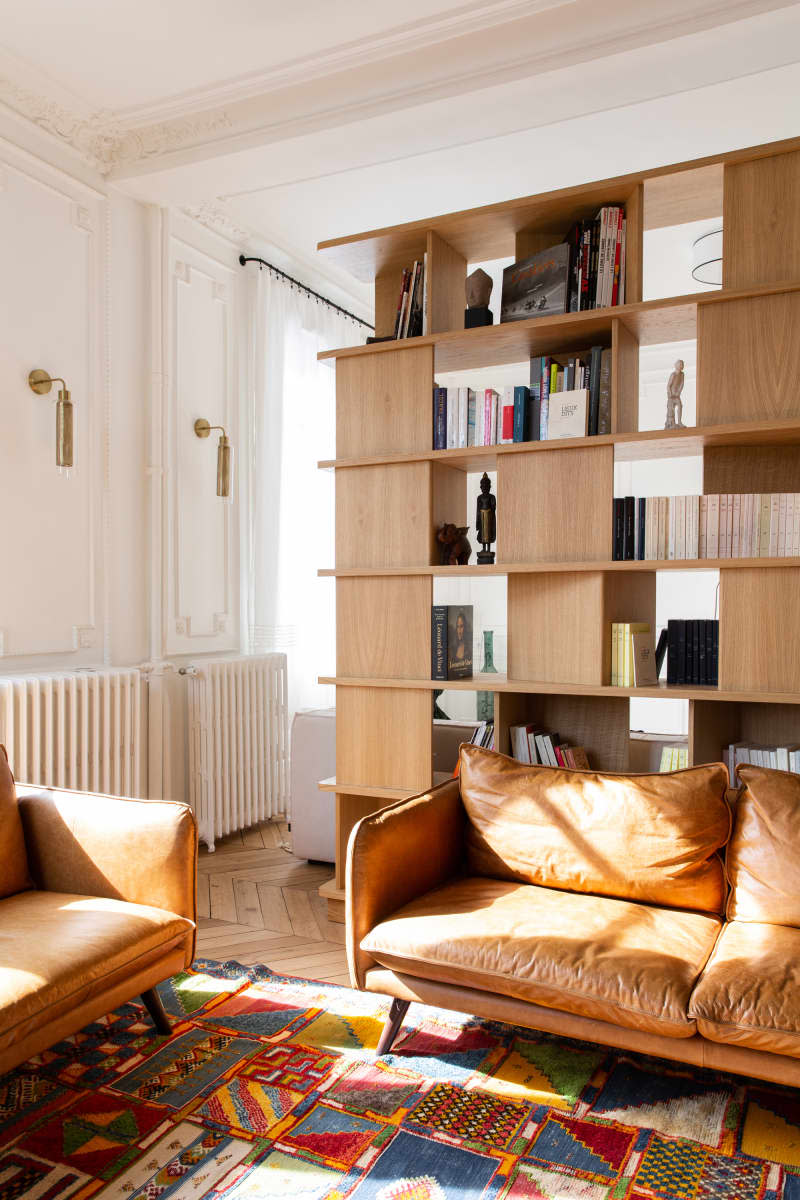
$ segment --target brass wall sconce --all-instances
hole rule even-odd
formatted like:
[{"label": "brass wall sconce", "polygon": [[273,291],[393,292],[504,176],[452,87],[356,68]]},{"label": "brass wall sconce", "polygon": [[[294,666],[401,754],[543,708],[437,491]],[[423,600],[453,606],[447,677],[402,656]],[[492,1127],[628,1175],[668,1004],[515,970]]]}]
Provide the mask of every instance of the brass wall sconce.
[{"label": "brass wall sconce", "polygon": [[194,432],[198,438],[207,438],[213,430],[219,430],[221,434],[218,444],[217,459],[217,474],[216,493],[218,497],[229,499],[231,495],[232,472],[233,464],[232,460],[233,452],[230,442],[222,426],[212,426],[205,418],[198,418],[194,424]]},{"label": "brass wall sconce", "polygon": [[51,377],[47,370],[35,369],[29,373],[28,382],[31,390],[40,395],[47,395],[51,390],[53,383],[61,384],[56,403],[56,462],[60,471],[67,472],[73,465],[74,456],[73,445],[74,407],[64,380],[58,377]]}]

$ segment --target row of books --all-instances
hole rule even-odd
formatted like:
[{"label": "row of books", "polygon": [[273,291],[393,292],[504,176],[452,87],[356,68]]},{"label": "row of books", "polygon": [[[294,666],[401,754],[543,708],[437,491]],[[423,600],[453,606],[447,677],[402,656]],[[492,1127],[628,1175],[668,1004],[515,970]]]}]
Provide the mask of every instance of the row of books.
[{"label": "row of books", "polygon": [[570,264],[568,310],[572,312],[614,306],[625,303],[626,221],[624,206],[603,206],[593,220],[579,222],[574,225],[567,239],[570,250]]},{"label": "row of books", "polygon": [[566,241],[542,250],[504,269],[501,311],[501,322],[506,322],[614,306],[625,302],[626,222],[624,208],[610,205],[601,207],[594,218],[576,223],[571,230]]},{"label": "row of books", "polygon": [[624,622],[612,622],[611,627],[611,665],[610,680],[611,686],[630,687],[653,686],[657,684],[666,645],[664,640],[656,650],[650,625],[646,623]]},{"label": "row of books", "polygon": [[423,254],[423,259],[415,260],[412,266],[403,270],[395,321],[394,338],[399,339],[421,336],[427,333],[427,254]]},{"label": "row of books", "polygon": [[494,724],[493,720],[483,720],[477,724],[470,739],[470,743],[488,749],[494,749]]},{"label": "row of books", "polygon": [[[566,357],[561,360],[548,356],[537,356],[530,359],[530,421],[527,440],[556,440],[567,437],[593,436],[610,433],[611,395],[611,349],[597,344],[586,352]],[[579,400],[581,391],[585,395]]]},{"label": "row of books", "polygon": [[669,619],[667,626],[667,685],[705,685],[718,686],[719,642],[719,621],[715,619]]},{"label": "row of books", "polygon": [[450,449],[587,436],[610,432],[611,350],[597,345],[583,355],[568,356],[563,362],[546,355],[531,359],[530,386],[505,387],[502,393],[490,388],[478,392],[466,386],[448,388],[435,386],[433,390],[433,449]]},{"label": "row of books", "polygon": [[689,766],[688,755],[688,746],[684,745],[665,745],[662,750],[659,768],[659,772],[668,772],[685,769]]},{"label": "row of books", "polygon": [[670,619],[660,635],[656,646],[649,623],[639,622],[615,622],[611,624],[611,663],[610,678],[611,686],[630,687],[656,686],[665,657],[667,662],[667,685],[718,685],[719,621],[715,619]]},{"label": "row of books", "polygon": [[796,773],[800,773],[800,744],[766,745],[750,742],[738,742],[729,745],[724,751],[724,757],[729,773],[732,786],[735,786],[735,766],[741,763]]},{"label": "row of books", "polygon": [[744,494],[739,493],[637,498],[631,496],[615,498],[613,516],[613,560],[661,560],[800,557],[800,493]]},{"label": "row of books", "polygon": [[584,747],[570,746],[568,742],[562,740],[558,733],[546,731],[533,724],[522,724],[509,727],[512,756],[520,762],[535,765],[537,764],[586,770],[591,769]]}]

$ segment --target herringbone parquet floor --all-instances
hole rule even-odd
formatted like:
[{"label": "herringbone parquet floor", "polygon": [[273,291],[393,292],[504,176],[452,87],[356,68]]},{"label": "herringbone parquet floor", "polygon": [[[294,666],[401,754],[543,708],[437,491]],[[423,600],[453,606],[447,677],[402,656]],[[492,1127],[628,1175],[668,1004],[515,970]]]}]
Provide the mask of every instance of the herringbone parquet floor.
[{"label": "herringbone parquet floor", "polygon": [[198,881],[198,956],[217,960],[234,959],[244,964],[263,964],[281,973],[349,985],[344,947],[345,935],[344,925],[327,921],[325,902],[320,899],[316,890],[334,874],[330,866],[308,863],[281,846],[290,844],[291,836],[285,824],[267,822],[218,841],[213,855],[201,846]]}]

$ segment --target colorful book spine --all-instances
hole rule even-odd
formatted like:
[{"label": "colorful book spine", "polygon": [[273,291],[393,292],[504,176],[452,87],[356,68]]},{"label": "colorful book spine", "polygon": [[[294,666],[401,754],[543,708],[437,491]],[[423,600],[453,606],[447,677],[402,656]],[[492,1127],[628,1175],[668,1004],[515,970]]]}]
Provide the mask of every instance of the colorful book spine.
[{"label": "colorful book spine", "polygon": [[448,638],[447,623],[448,611],[446,605],[434,605],[432,608],[431,625],[432,640],[431,679],[436,680],[444,680],[448,679],[447,660],[447,648]]},{"label": "colorful book spine", "polygon": [[499,444],[509,444],[514,442],[514,388],[506,387],[503,392],[498,417],[498,436],[497,440]]},{"label": "colorful book spine", "polygon": [[540,440],[547,440],[548,432],[549,401],[550,387],[551,359],[544,355],[541,359],[541,367],[540,424]]},{"label": "colorful book spine", "polygon": [[433,417],[433,450],[447,449],[447,389],[436,387],[433,391],[434,402]]},{"label": "colorful book spine", "polygon": [[458,390],[453,388],[444,389],[447,395],[446,414],[446,448],[451,449],[457,448],[458,442],[458,425],[459,421]]},{"label": "colorful book spine", "polygon": [[513,392],[513,441],[516,443],[530,440],[530,434],[528,426],[528,421],[531,403],[531,389],[524,386],[515,386]]}]

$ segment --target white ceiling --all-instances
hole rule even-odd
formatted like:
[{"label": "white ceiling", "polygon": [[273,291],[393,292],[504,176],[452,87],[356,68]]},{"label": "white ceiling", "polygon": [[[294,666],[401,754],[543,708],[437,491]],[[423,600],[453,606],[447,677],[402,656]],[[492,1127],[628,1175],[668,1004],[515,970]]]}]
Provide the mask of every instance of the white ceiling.
[{"label": "white ceiling", "polygon": [[0,101],[83,155],[115,185],[151,202],[188,208],[244,244],[265,248],[306,278],[315,275],[367,305],[368,293],[315,256],[316,241],[333,236],[796,134],[800,60],[800,3],[778,0],[661,0],[657,6],[628,0],[480,0],[458,5],[442,0],[406,0],[401,12],[386,0],[312,0],[293,6],[271,0],[84,0],[0,0]]}]

